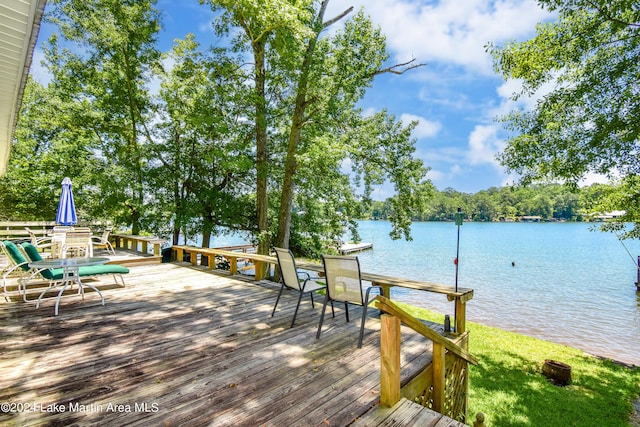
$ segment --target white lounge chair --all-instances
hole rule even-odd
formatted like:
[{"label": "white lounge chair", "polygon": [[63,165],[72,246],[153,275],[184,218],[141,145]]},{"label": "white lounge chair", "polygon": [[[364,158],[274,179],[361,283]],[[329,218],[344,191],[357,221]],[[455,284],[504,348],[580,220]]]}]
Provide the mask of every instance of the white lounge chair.
[{"label": "white lounge chair", "polygon": [[102,235],[102,236],[91,236],[93,248],[105,248],[108,253],[115,255],[115,251],[112,245],[109,240],[109,236],[113,228],[109,227],[110,228],[106,228]]}]

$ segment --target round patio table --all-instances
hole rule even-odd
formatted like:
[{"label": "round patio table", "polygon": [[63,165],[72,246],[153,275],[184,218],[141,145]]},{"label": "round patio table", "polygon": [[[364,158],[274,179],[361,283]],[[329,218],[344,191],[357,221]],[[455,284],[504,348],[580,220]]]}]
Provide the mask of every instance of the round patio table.
[{"label": "round patio table", "polygon": [[88,284],[83,284],[79,275],[79,269],[81,266],[102,265],[109,261],[109,258],[101,257],[80,257],[76,258],[69,258],[49,259],[31,262],[29,266],[38,269],[63,268],[63,276],[61,281],[53,286],[43,291],[37,299],[36,308],[38,308],[41,300],[45,293],[56,287],[60,287],[56,301],[54,315],[58,315],[60,299],[66,288],[74,283],[78,284],[79,293],[84,301],[84,285],[90,288],[98,293],[101,299],[102,305],[105,304],[103,295],[95,286]]}]

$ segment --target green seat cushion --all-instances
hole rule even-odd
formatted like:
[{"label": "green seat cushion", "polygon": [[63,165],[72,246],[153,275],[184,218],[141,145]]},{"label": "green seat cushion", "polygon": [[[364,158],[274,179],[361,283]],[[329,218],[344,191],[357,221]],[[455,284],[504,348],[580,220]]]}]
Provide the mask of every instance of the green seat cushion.
[{"label": "green seat cushion", "polygon": [[107,274],[125,274],[129,273],[129,269],[123,266],[115,264],[103,264],[105,265],[85,266],[81,266],[79,269],[79,277]]},{"label": "green seat cushion", "polygon": [[23,248],[30,260],[34,262],[43,260],[43,259],[40,254],[36,247],[30,243],[26,242],[22,243]]},{"label": "green seat cushion", "polygon": [[[46,279],[54,281],[57,281],[62,279],[64,272],[62,268],[56,268],[52,269],[44,269],[40,270],[40,274]],[[35,262],[43,260],[39,252],[35,246],[27,242],[23,242],[22,246],[30,261]]]},{"label": "green seat cushion", "polygon": [[18,247],[12,242],[8,240],[6,240],[3,242],[8,254],[14,262],[18,265],[22,264],[21,269],[25,271],[29,271],[29,267],[27,263],[28,262],[20,251]]},{"label": "green seat cushion", "polygon": [[[104,264],[106,265],[85,266],[81,266],[78,273],[80,277],[95,276],[105,274],[125,274],[129,272],[129,270],[121,265],[111,264]],[[39,272],[45,279],[56,281],[62,279],[64,271],[62,268],[56,268],[52,269],[44,269]],[[31,261],[40,261],[42,258],[36,247],[29,243],[25,242],[22,246]],[[10,242],[13,245],[18,254],[22,256],[17,247]]]},{"label": "green seat cushion", "polygon": [[55,281],[59,281],[63,278],[64,272],[62,268],[56,268],[54,269],[44,269],[40,271],[40,274],[45,278],[49,280]]}]

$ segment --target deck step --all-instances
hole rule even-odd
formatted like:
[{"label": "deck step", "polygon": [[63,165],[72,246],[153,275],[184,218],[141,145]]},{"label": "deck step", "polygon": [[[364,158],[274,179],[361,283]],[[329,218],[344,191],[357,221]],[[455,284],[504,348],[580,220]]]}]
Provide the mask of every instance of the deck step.
[{"label": "deck step", "polygon": [[380,426],[415,426],[417,425],[427,427],[435,426],[440,427],[464,427],[465,424],[454,420],[444,415],[403,398],[391,408],[378,405],[371,409],[361,417],[356,420],[352,425],[357,427]]}]

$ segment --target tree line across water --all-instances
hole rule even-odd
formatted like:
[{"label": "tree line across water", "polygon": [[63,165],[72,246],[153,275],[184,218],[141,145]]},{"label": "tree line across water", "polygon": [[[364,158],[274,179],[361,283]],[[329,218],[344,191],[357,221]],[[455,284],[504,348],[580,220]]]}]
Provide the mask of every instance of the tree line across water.
[{"label": "tree line across water", "polygon": [[[479,221],[514,221],[524,217],[539,217],[544,221],[591,221],[608,212],[616,210],[624,210],[624,206],[615,205],[615,196],[620,189],[616,184],[595,184],[585,187],[573,188],[558,184],[542,184],[530,186],[516,186],[494,187],[474,193],[463,193],[451,188],[435,192],[425,201],[423,209],[413,212],[412,221],[443,221],[454,220],[456,212],[460,208],[466,220]],[[390,219],[394,214],[392,200],[374,201],[365,207],[363,218],[370,219]]]}]

